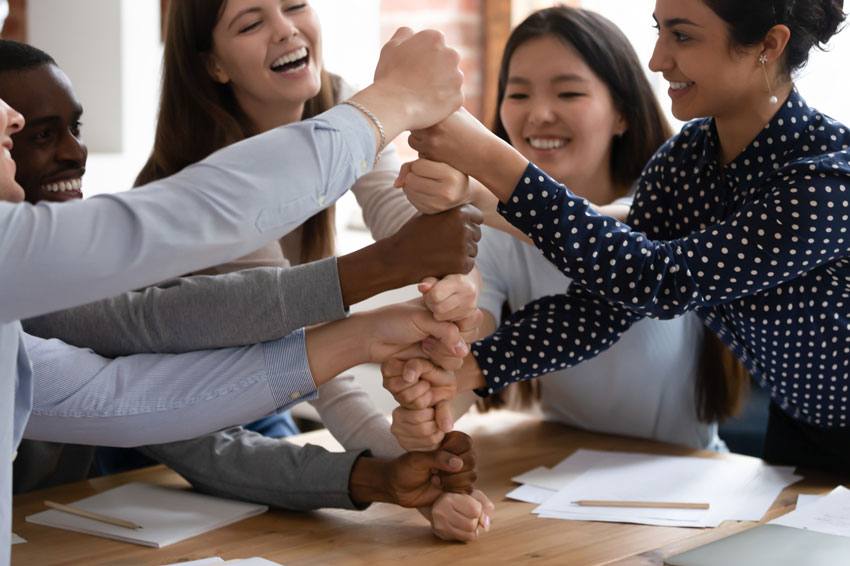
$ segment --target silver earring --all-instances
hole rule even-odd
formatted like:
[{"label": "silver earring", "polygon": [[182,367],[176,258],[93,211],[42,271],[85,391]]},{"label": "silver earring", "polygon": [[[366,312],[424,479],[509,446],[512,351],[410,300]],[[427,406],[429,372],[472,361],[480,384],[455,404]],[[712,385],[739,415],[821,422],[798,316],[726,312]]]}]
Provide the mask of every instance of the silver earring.
[{"label": "silver earring", "polygon": [[778,99],[773,92],[766,69],[766,63],[768,59],[764,53],[759,56],[759,61],[762,65],[763,70],[768,90],[770,95],[769,100],[770,104],[778,104]]}]

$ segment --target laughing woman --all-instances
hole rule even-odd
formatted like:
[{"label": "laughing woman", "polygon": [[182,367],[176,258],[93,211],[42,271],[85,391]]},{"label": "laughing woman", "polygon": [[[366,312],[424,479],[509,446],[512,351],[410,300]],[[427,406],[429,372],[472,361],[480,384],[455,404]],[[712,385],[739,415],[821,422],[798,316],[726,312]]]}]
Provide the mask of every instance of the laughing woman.
[{"label": "laughing woman", "polygon": [[690,122],[655,154],[643,171],[626,225],[600,214],[468,116],[459,113],[438,127],[412,135],[411,145],[431,159],[443,161],[483,182],[501,200],[500,212],[527,235],[552,263],[576,282],[565,294],[537,300],[514,314],[494,335],[473,345],[473,354],[457,375],[459,387],[490,395],[508,384],[577,364],[610,347],[630,326],[643,317],[672,318],[694,310],[772,396],[764,458],[772,461],[850,472],[850,238],[850,131],[843,125],[807,105],[793,84],[792,74],[804,66],[812,49],[829,41],[845,19],[842,0],[657,0],[654,14],[660,34],[649,66],[668,80],[674,116]]}]

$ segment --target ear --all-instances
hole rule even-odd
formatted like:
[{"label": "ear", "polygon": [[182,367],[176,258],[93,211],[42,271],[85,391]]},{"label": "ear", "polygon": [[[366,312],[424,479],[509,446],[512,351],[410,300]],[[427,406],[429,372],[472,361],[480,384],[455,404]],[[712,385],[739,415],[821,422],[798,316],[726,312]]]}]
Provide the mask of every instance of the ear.
[{"label": "ear", "polygon": [[762,42],[762,48],[759,55],[765,55],[768,62],[773,62],[781,57],[786,47],[791,35],[790,29],[784,25],[775,25],[770,29]]},{"label": "ear", "polygon": [[218,62],[214,53],[210,53],[204,57],[207,71],[213,81],[223,84],[229,83],[230,79],[228,75]]},{"label": "ear", "polygon": [[629,127],[627,121],[619,111],[617,117],[614,123],[614,127],[613,131],[615,137],[620,137],[624,135],[628,131]]}]

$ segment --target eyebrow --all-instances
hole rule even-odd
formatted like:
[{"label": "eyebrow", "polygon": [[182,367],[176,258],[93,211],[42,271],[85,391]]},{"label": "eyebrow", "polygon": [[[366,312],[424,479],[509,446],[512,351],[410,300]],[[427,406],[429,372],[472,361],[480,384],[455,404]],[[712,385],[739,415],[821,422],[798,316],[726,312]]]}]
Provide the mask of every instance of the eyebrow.
[{"label": "eyebrow", "polygon": [[[678,25],[689,25],[697,27],[703,27],[689,19],[685,18],[671,18],[664,21],[664,27],[672,27]],[[654,13],[653,15],[653,19],[658,25],[658,21]]]},{"label": "eyebrow", "polygon": [[232,19],[228,25],[228,31],[232,27],[235,22],[241,17],[246,14],[254,12],[259,12],[262,10],[258,7],[252,7],[243,10],[237,13]]},{"label": "eyebrow", "polygon": [[[62,117],[58,115],[49,115],[45,116],[41,116],[27,120],[24,128],[34,127],[53,122],[58,122],[62,120]],[[78,107],[73,114],[73,119],[79,119],[83,113],[82,107]]]}]

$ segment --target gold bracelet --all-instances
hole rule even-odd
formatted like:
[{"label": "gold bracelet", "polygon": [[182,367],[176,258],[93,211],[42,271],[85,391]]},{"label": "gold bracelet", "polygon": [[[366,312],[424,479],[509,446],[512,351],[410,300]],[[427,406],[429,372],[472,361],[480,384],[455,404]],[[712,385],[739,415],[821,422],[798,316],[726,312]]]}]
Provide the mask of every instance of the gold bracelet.
[{"label": "gold bracelet", "polygon": [[349,100],[344,100],[340,103],[349,105],[355,108],[365,115],[373,122],[380,134],[380,144],[377,151],[374,163],[376,164],[381,154],[386,145],[386,139],[384,130],[382,124],[378,119],[371,111],[361,104],[355,101]]}]

